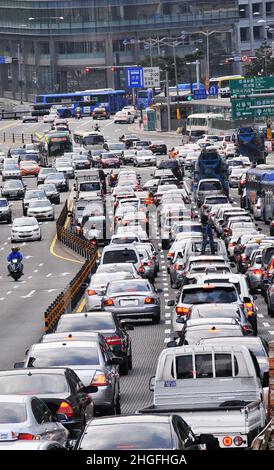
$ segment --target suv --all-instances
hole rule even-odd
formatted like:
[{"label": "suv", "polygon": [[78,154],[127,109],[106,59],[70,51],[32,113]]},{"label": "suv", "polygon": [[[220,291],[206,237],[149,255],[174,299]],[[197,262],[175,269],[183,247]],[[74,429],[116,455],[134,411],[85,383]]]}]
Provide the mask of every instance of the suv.
[{"label": "suv", "polygon": [[212,196],[213,195],[215,196],[224,194],[223,189],[221,182],[217,179],[210,178],[208,179],[203,179],[199,181],[197,189],[196,198],[198,207],[200,207],[204,203],[204,199],[208,196]]},{"label": "suv", "polygon": [[0,198],[0,220],[1,222],[4,221],[11,225],[12,222],[12,216],[11,209],[11,205],[6,198]]},{"label": "suv", "polygon": [[140,255],[136,247],[131,244],[117,245],[112,244],[105,247],[103,250],[100,260],[100,264],[127,263],[133,263],[138,273],[142,275],[143,271],[143,268]]}]

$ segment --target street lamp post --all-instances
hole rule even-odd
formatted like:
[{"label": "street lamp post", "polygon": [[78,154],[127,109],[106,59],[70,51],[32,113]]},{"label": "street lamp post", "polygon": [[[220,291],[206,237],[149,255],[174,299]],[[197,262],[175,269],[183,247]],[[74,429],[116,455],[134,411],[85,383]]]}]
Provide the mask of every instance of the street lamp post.
[{"label": "street lamp post", "polygon": [[19,42],[17,45],[17,49],[18,67],[18,78],[20,93],[20,104],[23,104],[23,90],[22,86],[23,86],[22,74],[21,59],[21,46]]}]

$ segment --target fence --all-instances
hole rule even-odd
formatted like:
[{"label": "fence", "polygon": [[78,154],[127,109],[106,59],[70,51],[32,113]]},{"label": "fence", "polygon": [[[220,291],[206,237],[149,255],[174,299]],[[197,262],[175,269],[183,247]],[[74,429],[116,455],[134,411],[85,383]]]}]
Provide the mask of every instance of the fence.
[{"label": "fence", "polygon": [[44,314],[45,328],[45,333],[52,333],[55,329],[59,319],[62,314],[72,312],[83,295],[85,290],[83,283],[87,282],[91,273],[95,272],[96,266],[97,251],[89,242],[74,234],[65,226],[68,215],[68,201],[66,201],[58,219],[56,223],[57,234],[57,238],[60,242],[85,258],[86,260],[80,270],[69,284],[57,297],[47,309]]},{"label": "fence", "polygon": [[28,143],[32,143],[36,140],[37,142],[37,140],[33,134],[19,133],[18,134],[14,133],[10,133],[2,132],[4,133],[0,133],[0,141],[4,143],[23,143],[21,144]]}]

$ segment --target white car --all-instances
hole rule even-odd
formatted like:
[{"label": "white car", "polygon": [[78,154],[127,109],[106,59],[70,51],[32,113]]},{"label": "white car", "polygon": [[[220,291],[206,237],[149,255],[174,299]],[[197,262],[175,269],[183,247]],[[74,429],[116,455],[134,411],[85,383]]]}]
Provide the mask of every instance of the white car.
[{"label": "white car", "polygon": [[74,178],[74,169],[73,164],[71,159],[65,160],[61,159],[63,160],[56,159],[55,164],[55,168],[58,173],[63,173],[63,174],[68,176],[68,178]]},{"label": "white car", "polygon": [[22,217],[14,219],[11,229],[11,242],[30,241],[37,240],[41,241],[41,230],[38,222],[35,217]]},{"label": "white car", "polygon": [[54,212],[54,208],[50,201],[48,200],[36,200],[30,202],[27,211],[27,216],[30,217],[34,217],[38,220],[51,220],[53,221],[55,217]]},{"label": "white car", "polygon": [[132,106],[128,105],[130,106],[126,106],[121,110],[124,111],[128,111],[135,117],[133,118],[137,118],[137,110],[133,107],[135,106]]},{"label": "white car", "polygon": [[114,123],[123,123],[130,124],[134,123],[134,115],[133,115],[128,111],[119,111],[115,114],[114,119]]},{"label": "white car", "polygon": [[47,115],[44,115],[43,118],[43,122],[46,123],[54,123],[55,119],[58,118],[58,114],[56,113],[51,113]]},{"label": "white car", "polygon": [[151,166],[152,165],[156,165],[156,155],[150,150],[139,150],[141,151],[137,151],[133,161],[134,166],[138,166],[147,165]]}]

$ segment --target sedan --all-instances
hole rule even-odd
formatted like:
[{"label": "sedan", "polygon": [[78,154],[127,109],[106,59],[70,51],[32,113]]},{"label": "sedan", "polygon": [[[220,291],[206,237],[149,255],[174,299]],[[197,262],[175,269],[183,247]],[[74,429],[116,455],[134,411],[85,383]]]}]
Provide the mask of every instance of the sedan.
[{"label": "sedan", "polygon": [[57,173],[56,169],[53,167],[41,167],[39,173],[37,177],[37,184],[41,184],[44,183],[45,178],[50,174]]},{"label": "sedan", "polygon": [[22,123],[33,122],[38,122],[38,116],[34,116],[30,114],[31,115],[23,115],[22,119]]},{"label": "sedan", "polygon": [[52,173],[47,176],[44,181],[46,183],[51,183],[55,184],[55,185],[59,191],[63,191],[65,192],[69,190],[69,183],[67,177],[62,173]]},{"label": "sedan", "polygon": [[28,241],[37,240],[41,241],[41,230],[38,222],[35,217],[23,217],[14,219],[11,230],[11,243],[23,241]]},{"label": "sedan", "polygon": [[23,440],[53,440],[65,446],[69,433],[62,424],[56,420],[44,402],[40,399],[34,396],[10,395],[0,395],[0,442]]},{"label": "sedan", "polygon": [[165,415],[145,414],[141,414],[95,419],[88,423],[83,433],[76,443],[74,450],[86,450],[84,451],[96,450],[100,451],[105,450],[129,451],[130,450],[172,450],[176,449],[181,450],[198,450],[202,448],[202,437],[197,439],[188,425],[178,414]]},{"label": "sedan", "polygon": [[0,198],[0,222],[4,221],[8,223],[9,224],[11,224],[12,220],[12,215],[11,208],[12,204],[8,202],[9,201],[5,198]]},{"label": "sedan", "polygon": [[120,166],[120,158],[114,154],[112,153],[102,153],[101,156],[100,160],[100,164],[101,168],[119,168]]},{"label": "sedan", "polygon": [[89,169],[90,167],[90,162],[87,156],[85,155],[75,155],[72,160],[72,164],[74,168],[74,170],[85,169]]},{"label": "sedan", "polygon": [[71,179],[74,178],[74,168],[72,163],[70,159],[70,161],[58,161],[58,158],[55,163],[55,167],[58,174],[59,172],[65,175],[69,178]]},{"label": "sedan", "polygon": [[167,148],[166,144],[162,141],[152,141],[149,147],[149,148],[154,154],[158,154],[165,155],[167,154]]},{"label": "sedan", "polygon": [[2,180],[3,182],[8,179],[21,179],[22,177],[19,166],[15,164],[5,164],[2,170]]},{"label": "sedan", "polygon": [[160,322],[160,299],[158,293],[147,279],[141,279],[139,280],[126,280],[122,283],[118,281],[114,281],[110,282],[107,288],[105,296],[103,298],[102,305],[103,311],[110,311],[117,314],[119,316],[134,318],[151,318],[155,324]]},{"label": "sedan", "polygon": [[[51,203],[56,204],[60,204],[60,194],[58,190],[55,185],[56,184],[50,183],[44,183],[41,187],[44,191],[47,197]],[[38,187],[39,189],[39,186]]]},{"label": "sedan", "polygon": [[[77,340],[86,340],[87,338],[79,338],[80,333],[82,336],[84,333],[97,332],[102,334],[107,344],[114,355],[123,359],[122,363],[119,370],[122,375],[127,375],[128,371],[132,369],[132,356],[131,339],[126,330],[133,330],[133,327],[118,319],[115,315],[110,312],[96,312],[70,314],[63,314],[58,323],[55,336],[66,333],[67,339],[73,337]],[[46,335],[47,338],[54,335]]]},{"label": "sedan", "polygon": [[31,201],[38,200],[47,200],[44,190],[39,188],[37,189],[31,190],[27,190],[25,193],[22,205],[23,211],[23,215],[26,216],[28,207]]},{"label": "sedan", "polygon": [[[24,368],[37,367],[41,368],[50,367],[68,367],[76,373],[85,387],[90,386],[96,386],[99,390],[93,394],[94,405],[96,413],[111,414],[120,414],[120,391],[118,365],[123,362],[121,358],[110,356],[107,351],[94,341],[75,341],[71,342],[64,342],[42,343],[35,344],[30,347],[24,364]],[[20,362],[17,366],[21,366]]]},{"label": "sedan", "polygon": [[7,198],[8,199],[22,199],[24,198],[25,190],[25,186],[22,182],[21,180],[8,180],[10,181],[6,181],[2,187],[2,191],[1,192],[2,196]]},{"label": "sedan", "polygon": [[134,159],[134,166],[141,166],[146,165],[150,166],[152,165],[156,165],[156,157],[151,150],[139,150],[141,151],[137,151],[135,156]]},{"label": "sedan", "polygon": [[135,152],[132,150],[124,150],[121,159],[123,164],[126,165],[128,163],[133,164],[134,160]]},{"label": "sedan", "polygon": [[65,368],[55,368],[36,369],[34,368],[30,371],[25,369],[7,370],[0,372],[0,387],[2,395],[7,395],[14,394],[23,396],[34,395],[42,400],[48,407],[55,417],[56,415],[67,430],[71,432],[71,437],[74,437],[77,432],[81,430],[87,419],[91,419],[94,415],[94,408],[92,400],[89,394],[97,391],[97,387],[84,387],[80,379],[71,369]]},{"label": "sedan", "polygon": [[27,216],[30,217],[34,217],[38,220],[54,220],[55,216],[54,212],[54,208],[50,201],[46,199],[47,200],[41,200],[31,201],[29,204],[27,211]]},{"label": "sedan", "polygon": [[85,301],[86,299],[85,307],[86,311],[101,310],[101,306],[103,297],[106,291],[107,286],[109,282],[116,280],[132,279],[134,277],[130,273],[126,272],[119,272],[113,273],[108,273],[107,276],[104,274],[94,274],[91,279],[90,283],[87,287],[85,294]]},{"label": "sedan", "polygon": [[40,169],[39,165],[34,161],[21,161],[20,164],[20,171],[22,176],[38,176]]}]

